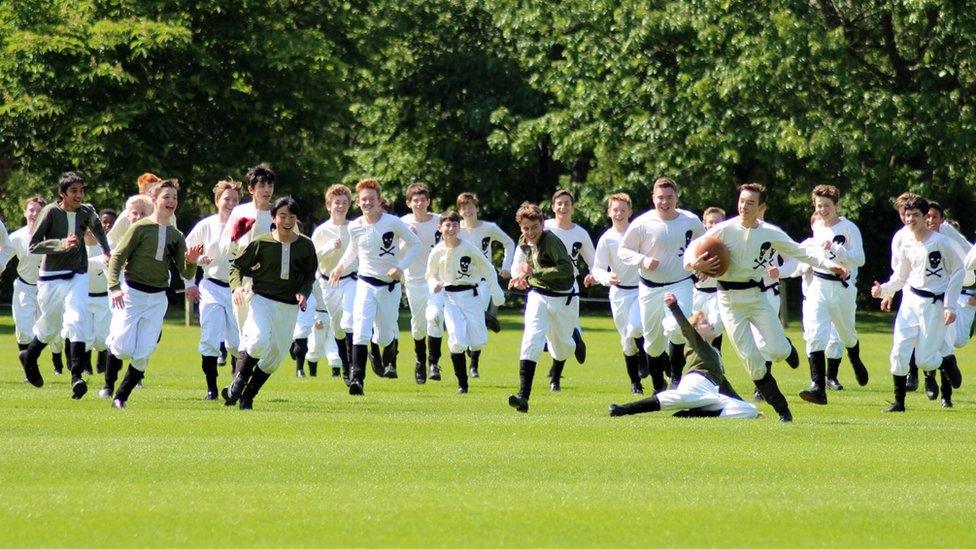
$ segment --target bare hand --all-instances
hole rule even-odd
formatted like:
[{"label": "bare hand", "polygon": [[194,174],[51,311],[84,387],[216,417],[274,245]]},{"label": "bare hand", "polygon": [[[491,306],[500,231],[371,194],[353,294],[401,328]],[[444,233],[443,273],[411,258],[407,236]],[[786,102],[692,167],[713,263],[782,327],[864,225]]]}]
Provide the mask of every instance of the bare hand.
[{"label": "bare hand", "polygon": [[341,248],[342,244],[341,237],[337,237],[334,241],[333,245],[335,249],[337,249]]},{"label": "bare hand", "polygon": [[79,240],[76,234],[72,233],[65,239],[64,245],[66,250],[71,250],[78,246]]},{"label": "bare hand", "polygon": [[112,292],[110,299],[112,308],[119,309],[124,309],[124,301],[125,293],[121,288]]},{"label": "bare hand", "polygon": [[840,265],[830,268],[830,271],[838,276],[843,279],[845,279],[848,277],[849,273],[848,269]]},{"label": "bare hand", "polygon": [[[875,298],[882,298],[882,286],[878,281],[874,281],[874,282],[871,288],[871,296]],[[890,307],[890,301],[889,304]]]},{"label": "bare hand", "polygon": [[675,303],[677,302],[677,300],[675,294],[671,292],[667,292],[664,297],[664,301],[665,305],[669,307]]},{"label": "bare hand", "polygon": [[646,270],[652,271],[656,270],[660,263],[660,261],[656,258],[648,258],[644,260],[643,265]]},{"label": "bare hand", "polygon": [[320,320],[316,320],[314,324],[314,328],[317,330],[321,330],[325,327],[324,323]]},{"label": "bare hand", "polygon": [[402,277],[403,271],[397,267],[393,267],[386,273],[390,278],[395,281],[399,281]]},{"label": "bare hand", "polygon": [[772,279],[777,280],[780,278],[780,274],[781,274],[778,267],[774,266],[767,268],[767,272],[768,276]]},{"label": "bare hand", "polygon": [[301,292],[295,294],[296,299],[300,310],[304,312],[307,308],[307,296]]},{"label": "bare hand", "polygon": [[589,287],[593,286],[596,282],[595,277],[591,274],[587,274],[584,278],[583,282],[584,286],[585,287]]},{"label": "bare hand", "polygon": [[111,258],[111,254],[104,254],[100,257],[102,257],[103,262],[106,267],[108,266]]},{"label": "bare hand", "polygon": [[247,294],[247,290],[242,287],[238,287],[233,293],[232,297],[233,303],[239,306],[244,306],[245,298]]},{"label": "bare hand", "polygon": [[333,287],[338,285],[339,281],[343,275],[344,270],[342,266],[336,266],[331,272],[329,276],[328,284]]},{"label": "bare hand", "polygon": [[944,315],[945,325],[948,326],[955,322],[956,318],[956,313],[951,310],[945,310]]},{"label": "bare hand", "polygon": [[610,282],[610,285],[619,285],[620,281],[619,277],[615,274],[611,274],[609,282]]},{"label": "bare hand", "polygon": [[829,240],[822,242],[822,248],[827,251],[831,250],[832,246],[833,246],[833,242]]},{"label": "bare hand", "polygon": [[199,303],[200,299],[200,291],[198,287],[194,286],[185,289],[185,296],[187,300],[192,303]]},{"label": "bare hand", "polygon": [[706,252],[701,254],[700,254],[692,265],[692,268],[696,271],[702,272],[710,275],[717,271],[719,264],[719,257],[711,256]]},{"label": "bare hand", "polygon": [[206,255],[203,255],[198,258],[197,263],[197,264],[202,266],[206,266],[212,263],[213,259]]},{"label": "bare hand", "polygon": [[433,289],[433,293],[438,293],[442,291],[444,287],[444,285],[443,281],[438,281],[434,287]]},{"label": "bare hand", "polygon": [[199,244],[188,249],[185,255],[185,258],[187,262],[192,264],[196,264],[198,260],[203,253],[203,245]]},{"label": "bare hand", "polygon": [[533,271],[531,266],[527,263],[523,263],[518,266],[516,278],[525,278],[532,275]]},{"label": "bare hand", "polygon": [[512,276],[512,274],[509,270],[503,269],[499,272],[499,276],[504,279],[510,279]]},{"label": "bare hand", "polygon": [[892,298],[885,298],[881,300],[880,306],[880,310],[887,312],[891,312],[892,302]]},{"label": "bare hand", "polygon": [[976,296],[970,296],[967,300],[967,305],[971,307],[976,307]]}]

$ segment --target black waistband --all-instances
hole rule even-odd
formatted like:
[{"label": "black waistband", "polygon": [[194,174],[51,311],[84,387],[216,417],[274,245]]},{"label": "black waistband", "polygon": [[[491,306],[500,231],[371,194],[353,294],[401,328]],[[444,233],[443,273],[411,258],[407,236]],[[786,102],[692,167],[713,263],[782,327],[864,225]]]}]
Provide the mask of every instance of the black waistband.
[{"label": "black waistband", "polygon": [[976,284],[972,285],[963,287],[961,292],[963,295],[972,296],[976,296]]},{"label": "black waistband", "polygon": [[763,292],[767,291],[770,287],[766,286],[761,280],[759,281],[751,280],[743,282],[737,281],[728,281],[716,280],[717,288],[724,291],[735,290],[745,290],[753,288],[756,288]]},{"label": "black waistband", "polygon": [[716,287],[696,287],[695,289],[700,292],[702,293],[706,293],[710,294],[713,293],[717,293],[718,288]]},{"label": "black waistband", "polygon": [[91,293],[93,292],[88,293],[89,297],[105,297],[109,296],[107,291],[103,292],[97,292]]},{"label": "black waistband", "polygon": [[940,301],[944,301],[944,293],[940,294],[936,294],[932,292],[926,290],[920,289],[914,287],[910,287],[910,291],[915,294],[921,297],[925,298],[932,299],[933,303]]},{"label": "black waistband", "polygon": [[167,287],[157,287],[141,283],[136,282],[126,279],[125,281],[128,286],[133,289],[146,293],[156,293],[165,292],[167,289]]},{"label": "black waistband", "polygon": [[363,281],[373,286],[378,287],[386,287],[390,293],[395,289],[399,282],[400,281],[392,281],[388,282],[372,277],[363,275],[359,275],[358,279]]},{"label": "black waistband", "polygon": [[261,292],[255,291],[254,293],[266,299],[280,303],[291,305],[297,305],[297,301],[295,301],[293,297],[292,300],[285,299]]},{"label": "black waistband", "polygon": [[224,288],[228,288],[230,287],[229,283],[219,279],[208,277],[204,279],[216,285]]},{"label": "black waistband", "polygon": [[814,270],[813,275],[817,278],[833,281],[840,282],[844,288],[848,288],[850,285],[848,279],[842,278],[838,275],[831,273],[825,273]]},{"label": "black waistband", "polygon": [[78,273],[72,272],[60,274],[52,275],[42,275],[38,277],[39,281],[67,280],[71,280]]},{"label": "black waistband", "polygon": [[532,291],[544,296],[549,297],[565,297],[567,306],[571,303],[573,298],[579,295],[579,293],[574,291],[566,292],[558,292],[536,287],[530,287],[530,291]]},{"label": "black waistband", "polygon": [[640,277],[640,283],[650,288],[657,288],[669,286],[675,284],[689,280],[694,280],[693,276],[689,276],[687,277],[676,281],[661,283],[659,283],[648,280],[643,277]]},{"label": "black waistband", "polygon": [[[351,278],[354,279],[358,279],[358,273],[354,271],[346,275],[340,277],[339,281]],[[319,278],[325,280],[329,280],[329,274],[319,271],[318,274]]]},{"label": "black waistband", "polygon": [[626,290],[633,290],[638,288],[638,285],[625,285],[617,284],[615,287],[619,289]]},{"label": "black waistband", "polygon": [[443,290],[450,292],[463,292],[468,290],[472,291],[474,296],[478,296],[478,289],[477,285],[445,285]]},{"label": "black waistband", "polygon": [[16,278],[22,283],[31,286],[36,286],[36,282],[35,284],[28,282],[24,279],[18,274]]}]

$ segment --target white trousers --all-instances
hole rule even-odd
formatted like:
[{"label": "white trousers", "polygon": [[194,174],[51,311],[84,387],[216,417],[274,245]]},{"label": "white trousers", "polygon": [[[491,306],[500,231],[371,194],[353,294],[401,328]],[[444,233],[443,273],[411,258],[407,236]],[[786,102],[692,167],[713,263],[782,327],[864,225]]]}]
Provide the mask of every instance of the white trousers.
[{"label": "white trousers", "polygon": [[239,328],[232,303],[232,293],[229,287],[223,287],[207,279],[203,279],[199,284],[200,297],[199,310],[201,333],[198,349],[201,356],[215,357],[220,356],[220,343],[224,343],[229,354],[235,354],[240,344],[240,335]]},{"label": "white trousers", "polygon": [[353,331],[353,313],[357,287],[357,281],[351,277],[342,280],[334,287],[329,285],[327,280],[319,276],[315,285],[316,297],[320,303],[324,303],[324,309],[328,312],[332,330],[336,338],[342,338]]},{"label": "white trousers", "polygon": [[92,350],[99,352],[107,349],[107,342],[110,331],[112,316],[109,297],[105,296],[95,297],[89,296],[87,311],[91,328],[91,330],[85,340],[86,350]]},{"label": "white trousers", "polygon": [[307,306],[305,311],[299,310],[296,319],[292,335],[292,339],[310,338],[316,319],[316,315],[317,301],[314,297],[314,291],[312,296],[308,296],[307,301]]},{"label": "white trousers", "polygon": [[124,307],[113,312],[108,344],[110,352],[117,357],[131,362],[132,367],[140,371],[145,371],[149,358],[155,350],[158,344],[164,319],[168,304],[165,292],[146,293],[129,287],[124,282],[122,288],[125,293]]},{"label": "white trousers", "polygon": [[947,337],[950,349],[957,349],[966,345],[969,341],[973,322],[976,315],[976,308],[968,304],[969,295],[961,294],[956,305],[956,320],[947,330]]},{"label": "white trousers", "polygon": [[827,350],[832,330],[836,330],[837,335],[844,347],[851,348],[859,341],[855,325],[856,299],[856,287],[850,284],[846,289],[840,282],[825,280],[813,277],[804,305],[804,337],[808,353]]},{"label": "white trousers", "polygon": [[[845,348],[841,341],[836,329],[833,325],[830,325],[825,352],[825,357],[829,359],[842,359]],[[804,298],[801,305],[801,309],[804,340],[807,341],[807,334],[819,328],[813,325],[816,314],[813,310],[813,304],[810,299]],[[806,351],[807,356],[811,355],[812,350],[807,342]]]},{"label": "white trousers", "polygon": [[566,360],[575,351],[575,344],[572,338],[573,331],[578,321],[578,297],[571,297],[567,303],[567,297],[553,296],[545,296],[534,290],[530,290],[527,294],[524,318],[524,331],[521,345],[520,360],[537,361],[543,350],[544,346],[548,345],[549,352],[554,360]]},{"label": "white trousers", "polygon": [[443,290],[437,294],[443,294],[444,307],[443,311],[448,337],[448,348],[451,353],[461,353],[468,349],[475,351],[483,348],[487,344],[488,336],[481,304],[480,293],[477,297],[472,290],[456,292],[450,292]]},{"label": "white trousers", "polygon": [[309,337],[309,350],[306,356],[307,361],[319,363],[324,357],[330,366],[335,367],[341,366],[341,362],[334,334],[332,330],[332,323],[328,312],[319,308],[315,312],[313,328]]},{"label": "white trousers", "polygon": [[[766,360],[777,361],[785,359],[789,354],[791,348],[777,314],[765,293],[755,288],[740,290],[718,291],[718,297],[722,318],[735,350],[744,364],[751,378],[755,381],[765,376],[767,372],[765,364]],[[754,333],[763,335],[764,351],[759,348]]]},{"label": "white trousers", "polygon": [[677,388],[660,392],[656,394],[661,406],[661,410],[690,409],[701,409],[707,411],[716,411],[721,410],[719,417],[731,419],[752,419],[758,417],[758,409],[754,404],[719,394],[719,387],[702,375],[690,373],[681,377]]},{"label": "white trousers", "polygon": [[638,297],[645,350],[649,356],[656,357],[666,352],[668,342],[676,344],[684,344],[685,340],[668,308],[664,304],[664,295],[669,292],[675,294],[680,308],[687,318],[691,316],[693,283],[691,278],[686,279],[663,287],[651,288],[644,284],[640,284]]},{"label": "white trousers", "polygon": [[251,357],[259,359],[258,368],[269,374],[277,370],[288,351],[292,338],[293,329],[299,310],[297,304],[281,303],[253,293],[241,340],[242,347]]},{"label": "white trousers", "polygon": [[718,296],[717,291],[713,292],[705,292],[695,289],[693,292],[693,301],[692,312],[694,313],[699,311],[703,313],[708,321],[713,325],[716,335],[720,335],[724,333],[725,329],[721,316],[718,303]]},{"label": "white trousers", "polygon": [[417,282],[404,283],[410,314],[410,322],[411,334],[414,340],[423,339],[427,337],[442,337],[442,329],[444,301],[443,292],[431,295],[425,280]]},{"label": "white trousers", "polygon": [[908,374],[910,357],[914,349],[917,368],[927,371],[932,371],[938,368],[941,364],[945,342],[944,306],[943,301],[919,296],[914,293],[906,286],[902,294],[902,301],[896,317],[893,336],[893,344],[890,356],[890,370],[893,375],[904,376]]},{"label": "white trousers", "polygon": [[397,336],[399,331],[398,322],[398,314],[401,297],[401,289],[400,284],[396,284],[392,290],[387,286],[374,286],[360,279],[357,284],[353,310],[353,345],[368,345],[371,339],[377,343],[381,349],[390,344]]},{"label": "white trousers", "polygon": [[15,325],[15,333],[18,344],[29,344],[34,336],[33,331],[39,317],[39,311],[37,297],[37,286],[27,284],[16,278],[13,283],[12,312]]},{"label": "white trousers", "polygon": [[638,351],[635,339],[641,337],[642,333],[641,316],[641,310],[638,303],[638,289],[624,289],[612,285],[609,290],[610,307],[615,326],[620,337],[621,346],[625,356],[634,356]]},{"label": "white trousers", "polygon": [[37,293],[39,316],[32,333],[42,343],[49,344],[56,338],[65,337],[73,342],[84,342],[91,329],[87,310],[89,281],[87,273],[76,273],[70,280],[58,280],[38,281]]}]

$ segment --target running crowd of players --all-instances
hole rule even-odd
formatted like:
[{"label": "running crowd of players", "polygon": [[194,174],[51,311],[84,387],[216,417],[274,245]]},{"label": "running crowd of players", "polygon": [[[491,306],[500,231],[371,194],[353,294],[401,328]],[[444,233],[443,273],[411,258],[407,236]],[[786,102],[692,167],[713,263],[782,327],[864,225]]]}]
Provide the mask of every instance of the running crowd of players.
[{"label": "running crowd of players", "polygon": [[[798,395],[803,401],[826,406],[828,390],[844,390],[837,376],[845,349],[859,386],[869,383],[855,325],[857,272],[866,259],[858,226],[839,214],[839,189],[823,184],[812,190],[811,237],[799,243],[765,220],[766,188],[752,183],[739,186],[737,215],[727,219],[724,210],[709,206],[700,217],[678,207],[679,187],[671,178],[659,178],[651,188],[652,209],[631,220],[634,206],[628,194],[616,193],[607,198],[607,214],[612,224],[594,245],[586,230],[573,222],[574,196],[564,189],[552,195],[552,220],[535,204],[523,203],[514,215],[521,234],[518,245],[495,224],[478,218],[478,197],[471,192],[458,195],[455,209],[431,214],[431,192],[423,182],[406,187],[407,216],[391,215],[379,181],[365,178],[353,189],[332,184],[323,194],[330,217],[306,236],[300,231],[299,206],[290,196],[273,200],[276,174],[258,165],[243,178],[252,201],[241,203],[243,184],[232,180],[219,181],[212,189],[216,213],[199,221],[186,237],[174,225],[180,183],[144,173],[121,215],[85,204],[85,179],[71,171],[60,177],[55,203],[34,195],[25,204],[26,225],[9,235],[0,222],[0,269],[17,256],[12,307],[20,360],[27,384],[44,386],[38,358],[49,345],[56,375],[68,364],[74,400],[87,394],[87,374],[104,373],[100,396],[124,409],[159,342],[173,274],[182,276],[187,299],[199,304],[201,366],[207,386],[206,398],[249,409],[264,383],[290,354],[298,376],[316,376],[321,361],[345,381],[350,395],[364,395],[367,363],[378,377],[397,378],[399,304],[405,291],[415,355],[414,381],[439,380],[444,336],[459,393],[467,393],[491,331],[500,329],[495,313],[505,300],[505,289],[525,293],[524,331],[519,356],[519,389],[507,402],[519,412],[527,412],[537,363],[543,352],[551,354],[550,389],[559,392],[566,360],[586,361],[586,348],[579,322],[579,286],[606,285],[632,394],[643,396],[647,377],[654,395],[609,408],[612,416],[667,410],[683,416],[754,418],[762,415],[753,401],[766,401],[783,421],[792,421],[792,412],[772,373],[772,363],[783,360],[797,369],[800,356],[779,322],[779,279],[802,277],[803,333],[812,384]],[[962,378],[953,352],[969,340],[976,304],[976,250],[945,217],[941,205],[907,192],[894,203],[904,225],[891,240],[891,280],[871,286],[871,293],[887,311],[896,292],[904,290],[895,325],[890,362],[895,397],[887,412],[905,411],[905,394],[918,388],[918,369],[923,370],[927,397],[949,407]],[[720,352],[725,332],[755,385],[753,399],[743,400],[726,378]],[[729,265],[719,274],[719,257],[697,250],[716,239],[729,251]],[[233,382],[218,392],[218,367],[230,362]],[[493,243],[504,249],[500,268],[493,263]],[[362,216],[348,219],[354,199]],[[119,384],[124,361],[130,364]]]}]

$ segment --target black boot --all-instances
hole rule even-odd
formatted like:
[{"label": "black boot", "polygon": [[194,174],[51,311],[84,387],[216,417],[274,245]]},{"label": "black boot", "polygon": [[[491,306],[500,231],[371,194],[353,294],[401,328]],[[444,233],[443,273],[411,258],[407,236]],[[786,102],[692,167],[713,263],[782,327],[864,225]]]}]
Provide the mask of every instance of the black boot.
[{"label": "black boot", "polygon": [[508,402],[517,412],[526,413],[528,410],[528,404],[531,393],[533,380],[537,364],[535,361],[525,360],[520,360],[519,367],[520,387],[517,395],[510,395]]},{"label": "black boot", "polygon": [[565,360],[557,361],[558,360],[553,360],[551,371],[551,382],[550,387],[552,392],[557,392],[561,391],[561,377],[565,364]]},{"label": "black boot", "polygon": [[869,380],[869,374],[867,369],[860,357],[859,340],[854,346],[847,349],[849,359],[852,365],[855,375],[857,383],[861,386],[865,386]]},{"label": "black boot", "polygon": [[144,373],[136,369],[130,365],[123,380],[118,389],[114,397],[113,403],[113,407],[120,409],[125,408],[127,400],[134,389],[144,377]]},{"label": "black boot", "polygon": [[225,342],[221,342],[219,349],[219,355],[216,362],[217,366],[224,366],[227,361],[227,357],[228,353]]},{"label": "black boot", "polygon": [[104,379],[104,386],[98,395],[102,398],[108,399],[112,398],[118,376],[122,368],[123,364],[122,360],[114,355],[109,354]]},{"label": "black boot", "polygon": [[895,400],[884,412],[905,412],[905,407],[904,403],[905,401],[907,376],[903,376],[893,375],[894,394]]},{"label": "black boot", "polygon": [[838,379],[838,375],[841,359],[837,358],[826,358],[826,372],[827,376],[826,384],[826,388],[835,391],[840,391],[844,389]]},{"label": "black boot", "polygon": [[428,336],[428,366],[437,366],[442,355],[442,337],[438,337]]},{"label": "black boot", "polygon": [[218,361],[219,357],[209,356],[202,356],[201,361],[201,368],[205,378],[207,389],[205,400],[212,401],[217,399],[218,395],[217,379],[218,375]]},{"label": "black boot", "polygon": [[481,350],[470,350],[468,354],[469,354],[470,358],[470,377],[475,378],[480,378],[479,370]]},{"label": "black boot", "polygon": [[684,354],[685,344],[676,344],[668,342],[668,347],[669,363],[671,382],[671,388],[676,387],[681,378],[686,361]]},{"label": "black boot", "polygon": [[365,371],[367,359],[367,354],[370,354],[367,349],[367,345],[358,345],[354,344],[351,348],[350,359],[351,357],[350,373],[348,389],[350,395],[359,396],[364,394],[363,386],[365,377]]},{"label": "black boot", "polygon": [[924,371],[924,380],[926,396],[930,400],[935,400],[939,395],[939,386],[936,377],[936,371]]},{"label": "black boot", "polygon": [[787,339],[790,345],[790,352],[785,360],[790,367],[794,369],[798,368],[800,363],[799,356],[797,350],[788,337]]},{"label": "black boot", "polygon": [[308,338],[298,338],[294,340],[290,350],[291,357],[296,361],[296,377],[301,378],[305,377],[304,365],[308,350]]},{"label": "black boot", "polygon": [[92,351],[90,350],[86,350],[84,355],[83,364],[84,368],[83,370],[85,374],[90,375],[94,374],[92,367],[92,359],[91,361]]},{"label": "black boot", "polygon": [[628,356],[624,354],[624,359],[626,371],[631,384],[631,389],[633,394],[638,394],[643,395],[643,388],[639,374],[639,369],[638,362],[640,358],[638,354]]},{"label": "black boot", "polygon": [[383,358],[381,354],[379,346],[374,342],[369,342],[369,358],[370,366],[375,375],[379,377],[384,377],[384,371]]},{"label": "black boot", "polygon": [[[54,364],[55,372],[59,376],[63,371],[63,365],[68,363],[68,368],[70,373],[71,355],[70,341],[66,338],[62,341],[62,354],[59,354]],[[64,362],[60,361],[63,355]],[[52,360],[54,357],[52,354]]]},{"label": "black boot", "polygon": [[775,379],[769,371],[763,378],[754,382],[757,388],[766,402],[772,406],[774,410],[778,413],[782,422],[792,422],[793,418],[786,399],[780,390]]},{"label": "black boot", "polygon": [[237,355],[232,353],[230,355],[231,370],[231,374],[232,376],[236,374],[237,372]]},{"label": "black boot", "polygon": [[716,349],[721,353],[722,344],[723,340],[723,335],[720,334],[714,338],[711,344]]},{"label": "black boot", "polygon": [[346,337],[334,338],[336,344],[342,371],[344,373],[344,377],[348,378],[348,374],[350,358],[349,353],[350,349],[347,345]]},{"label": "black boot", "polygon": [[638,354],[639,358],[638,363],[638,373],[641,379],[647,378],[650,374],[650,361],[644,349],[644,337],[639,337],[634,340],[638,350]]},{"label": "black boot", "polygon": [[65,349],[70,349],[70,367],[72,391],[72,398],[77,400],[82,398],[87,392],[87,384],[83,377],[85,369],[85,359],[86,355],[84,342],[70,342]]},{"label": "black boot", "polygon": [[655,396],[624,404],[611,404],[609,407],[609,415],[615,417],[650,412],[660,411],[661,407],[660,403],[656,395]]},{"label": "black boot", "polygon": [[940,385],[941,397],[941,404],[943,408],[952,408],[953,406],[952,399],[953,387],[946,370],[940,368],[941,386]]},{"label": "black boot", "polygon": [[382,358],[384,366],[384,370],[383,377],[394,379],[398,378],[397,370],[398,339],[394,339],[391,343],[384,348],[382,354]]},{"label": "black boot", "polygon": [[468,391],[468,375],[465,362],[465,353],[451,353],[451,360],[455,375],[458,381],[458,394],[466,394]]},{"label": "black boot", "polygon": [[253,401],[256,396],[267,380],[271,376],[260,368],[256,367],[253,372],[246,386],[242,391],[239,403],[239,409],[249,410],[253,408]]},{"label": "black boot", "polygon": [[245,351],[240,351],[238,358],[238,370],[230,386],[223,389],[221,393],[225,401],[226,406],[236,405],[254,370],[259,360],[259,359],[252,357]]},{"label": "black boot", "polygon": [[581,365],[585,363],[587,351],[586,345],[579,328],[574,328],[572,338],[575,344],[574,356],[577,361]]},{"label": "black boot", "polygon": [[812,384],[811,389],[799,392],[800,398],[808,402],[821,405],[827,405],[826,386],[826,361],[824,351],[816,351],[809,354],[810,372]]},{"label": "black boot", "polygon": [[942,384],[948,382],[952,388],[957,389],[961,386],[962,377],[958,365],[956,356],[953,353],[943,358],[940,368],[944,373]]},{"label": "black boot", "polygon": [[422,365],[425,373],[427,358],[427,341],[425,337],[420,339],[414,339],[414,347],[416,360],[416,364]]},{"label": "black boot", "polygon": [[99,351],[97,355],[95,368],[97,374],[104,374],[107,368],[108,362],[108,358],[109,354],[108,350]]},{"label": "black boot", "polygon": [[[309,360],[307,363],[308,367],[308,372],[310,377],[317,377],[317,370],[318,362]],[[336,373],[335,377],[338,377],[338,374]]]},{"label": "black boot", "polygon": [[43,377],[40,372],[38,363],[37,361],[46,344],[42,343],[35,337],[31,341],[26,348],[19,353],[19,358],[23,368],[27,381],[32,385],[36,387],[42,387],[44,383]]},{"label": "black boot", "polygon": [[913,392],[917,390],[919,386],[918,369],[915,359],[915,353],[913,349],[909,362],[909,371],[906,384],[906,391]]},{"label": "black boot", "polygon": [[666,353],[664,353],[656,357],[649,357],[650,368],[650,374],[655,392],[659,392],[667,389],[668,385],[665,376],[665,369],[670,367],[669,359]]}]

